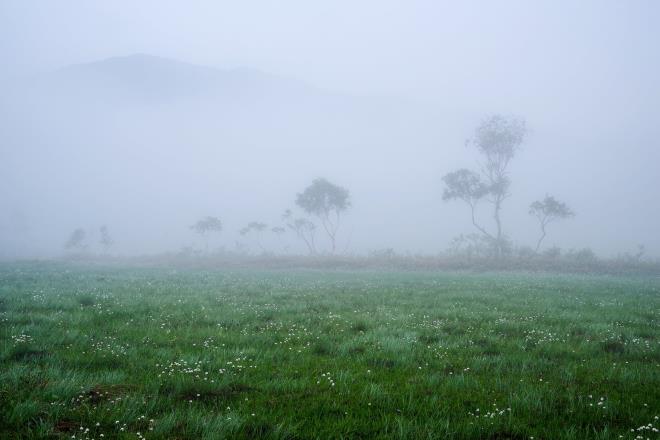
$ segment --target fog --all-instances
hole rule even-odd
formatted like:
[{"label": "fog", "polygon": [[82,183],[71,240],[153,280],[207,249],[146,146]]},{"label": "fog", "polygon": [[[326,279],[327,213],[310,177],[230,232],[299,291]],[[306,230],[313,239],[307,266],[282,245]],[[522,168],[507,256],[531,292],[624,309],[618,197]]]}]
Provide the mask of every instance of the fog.
[{"label": "fog", "polygon": [[[178,251],[186,246],[201,249],[205,244],[189,227],[204,216],[217,216],[224,223],[222,232],[210,238],[209,247],[260,253],[254,239],[239,232],[250,220],[283,227],[282,212],[296,208],[296,196],[319,176],[350,191],[351,207],[342,215],[337,252],[359,255],[390,247],[400,253],[436,254],[446,250],[456,235],[474,233],[468,208],[459,201],[443,201],[443,175],[460,168],[479,169],[481,159],[471,140],[480,123],[495,113],[526,121],[527,136],[508,168],[511,196],[502,203],[502,227],[514,246],[535,246],[540,225],[528,212],[530,203],[550,194],[569,205],[576,217],[552,223],[542,247],[590,248],[603,257],[634,251],[643,243],[649,257],[660,256],[660,147],[660,95],[659,4],[649,1],[444,2],[394,1],[285,2],[38,1],[6,0],[0,4],[0,252],[0,258],[56,257],[65,253],[64,245],[75,228],[87,229],[91,252],[98,252],[99,227],[106,224],[114,240],[112,255],[136,255]],[[265,232],[262,246],[271,253],[306,253],[304,244],[290,231],[281,238]],[[480,204],[476,215],[489,228],[493,227],[488,205]],[[319,251],[329,251],[328,242],[317,230]]]}]

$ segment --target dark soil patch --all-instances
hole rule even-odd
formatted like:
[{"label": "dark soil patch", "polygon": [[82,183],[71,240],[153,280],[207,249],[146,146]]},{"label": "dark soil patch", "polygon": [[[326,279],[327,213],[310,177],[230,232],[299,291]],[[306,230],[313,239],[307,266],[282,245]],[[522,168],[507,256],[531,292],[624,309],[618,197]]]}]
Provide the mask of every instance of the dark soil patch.
[{"label": "dark soil patch", "polygon": [[43,350],[39,350],[28,347],[22,346],[18,346],[13,349],[9,357],[10,360],[15,361],[34,361],[42,359],[49,355],[48,351]]},{"label": "dark soil patch", "polygon": [[237,383],[239,384],[231,384],[215,389],[207,390],[209,389],[199,390],[187,390],[179,394],[179,398],[186,401],[199,401],[211,403],[228,401],[244,393],[255,391],[256,388],[243,384]]}]

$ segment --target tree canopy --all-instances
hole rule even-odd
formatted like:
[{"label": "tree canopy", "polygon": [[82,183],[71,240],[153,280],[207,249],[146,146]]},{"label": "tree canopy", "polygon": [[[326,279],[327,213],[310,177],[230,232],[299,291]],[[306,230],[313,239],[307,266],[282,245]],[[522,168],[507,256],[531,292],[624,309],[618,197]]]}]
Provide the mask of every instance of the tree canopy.
[{"label": "tree canopy", "polygon": [[448,201],[448,200],[459,199],[471,204],[475,203],[489,192],[489,188],[482,180],[480,175],[468,169],[459,169],[444,176],[443,180],[446,186],[443,192],[443,200]]},{"label": "tree canopy", "polygon": [[326,216],[333,212],[338,213],[344,211],[350,207],[349,192],[347,189],[336,185],[323,178],[317,178],[301,193],[297,194],[296,204],[305,211],[310,214],[321,216]]},{"label": "tree canopy", "polygon": [[86,231],[82,228],[76,228],[71,234],[65,245],[66,250],[67,249],[84,250],[87,246],[85,242],[87,237]]},{"label": "tree canopy", "polygon": [[217,233],[221,232],[223,227],[220,219],[216,217],[210,216],[201,219],[191,226],[190,228],[204,239],[205,247],[205,251],[208,252],[208,234],[213,232]]},{"label": "tree canopy", "polygon": [[222,231],[222,223],[220,219],[216,217],[208,216],[199,220],[190,227],[195,232],[203,236],[210,232],[218,232]]}]

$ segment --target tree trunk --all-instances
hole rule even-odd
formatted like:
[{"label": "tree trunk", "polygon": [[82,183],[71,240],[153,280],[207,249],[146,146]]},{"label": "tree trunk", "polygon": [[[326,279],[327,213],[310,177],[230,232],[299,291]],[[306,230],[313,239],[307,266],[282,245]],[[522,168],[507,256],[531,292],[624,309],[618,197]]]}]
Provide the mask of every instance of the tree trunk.
[{"label": "tree trunk", "polygon": [[492,235],[489,233],[481,226],[476,222],[474,210],[475,210],[474,204],[470,204],[471,210],[471,217],[473,226],[478,230],[485,236],[490,238],[493,239]]},{"label": "tree trunk", "polygon": [[315,255],[316,253],[313,237],[314,236],[311,236],[309,241],[305,236],[303,232],[298,235],[302,238],[306,245],[308,249],[310,255]]},{"label": "tree trunk", "polygon": [[542,221],[541,225],[541,229],[542,233],[537,243],[535,250],[536,253],[538,253],[540,246],[546,235],[545,225]]},{"label": "tree trunk", "polygon": [[493,216],[496,223],[497,232],[496,239],[496,255],[499,259],[503,254],[502,231],[502,227],[501,223],[500,214],[502,198],[497,194],[494,204],[494,211]]},{"label": "tree trunk", "polygon": [[340,214],[336,213],[336,220],[334,224],[333,224],[328,215],[321,217],[321,223],[329,238],[331,243],[331,254],[335,255],[336,247],[336,235],[338,227],[339,221],[339,215]]},{"label": "tree trunk", "polygon": [[334,254],[336,249],[336,243],[335,236],[333,235],[330,236],[331,242],[331,254],[335,255]]}]

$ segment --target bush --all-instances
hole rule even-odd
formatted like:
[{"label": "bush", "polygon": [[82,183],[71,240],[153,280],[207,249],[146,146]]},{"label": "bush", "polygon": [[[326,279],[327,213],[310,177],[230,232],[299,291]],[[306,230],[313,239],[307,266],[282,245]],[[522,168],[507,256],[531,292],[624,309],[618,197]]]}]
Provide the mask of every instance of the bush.
[{"label": "bush", "polygon": [[543,251],[542,255],[544,258],[551,259],[557,259],[562,256],[561,255],[561,248],[554,246]]},{"label": "bush", "polygon": [[528,259],[533,258],[537,255],[535,251],[535,250],[528,246],[524,246],[516,248],[515,253],[516,256],[521,259]]},{"label": "bush", "polygon": [[594,252],[589,248],[584,248],[576,251],[574,250],[569,251],[569,253],[565,256],[570,260],[572,260],[578,263],[592,263],[598,260]]}]

